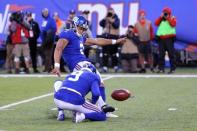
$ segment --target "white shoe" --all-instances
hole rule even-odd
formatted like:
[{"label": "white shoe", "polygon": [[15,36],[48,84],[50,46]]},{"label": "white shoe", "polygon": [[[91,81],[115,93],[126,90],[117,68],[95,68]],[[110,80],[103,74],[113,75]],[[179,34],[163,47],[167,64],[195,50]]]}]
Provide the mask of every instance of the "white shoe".
[{"label": "white shoe", "polygon": [[74,116],[73,122],[75,123],[79,123],[83,121],[85,119],[85,115],[83,113],[77,112],[76,112]]},{"label": "white shoe", "polygon": [[120,116],[114,114],[110,112],[108,112],[107,114],[106,112],[106,117],[109,118],[116,118]]},{"label": "white shoe", "polygon": [[60,121],[64,121],[65,120],[65,116],[63,111],[59,111],[58,113],[57,120]]}]

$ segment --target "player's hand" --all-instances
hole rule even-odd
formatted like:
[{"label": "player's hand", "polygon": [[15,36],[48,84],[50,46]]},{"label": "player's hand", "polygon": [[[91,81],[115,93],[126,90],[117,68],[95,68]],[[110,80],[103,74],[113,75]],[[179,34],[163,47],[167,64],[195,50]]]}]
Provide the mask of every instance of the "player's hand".
[{"label": "player's hand", "polygon": [[51,73],[57,75],[59,77],[61,77],[61,73],[59,68],[54,68]]},{"label": "player's hand", "polygon": [[121,38],[117,39],[116,43],[119,43],[124,44],[126,41],[126,37]]}]

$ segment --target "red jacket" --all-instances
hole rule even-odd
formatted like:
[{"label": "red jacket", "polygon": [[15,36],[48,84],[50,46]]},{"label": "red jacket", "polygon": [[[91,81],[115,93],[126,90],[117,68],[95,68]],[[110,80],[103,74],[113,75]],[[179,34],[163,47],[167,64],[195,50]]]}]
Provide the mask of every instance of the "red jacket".
[{"label": "red jacket", "polygon": [[29,38],[29,32],[26,28],[19,24],[17,24],[16,27],[16,31],[12,33],[11,39],[12,37],[12,43],[15,44],[20,44],[24,41],[22,41],[22,35],[21,37],[22,33],[21,33],[23,30],[23,34],[24,32],[26,38]]}]

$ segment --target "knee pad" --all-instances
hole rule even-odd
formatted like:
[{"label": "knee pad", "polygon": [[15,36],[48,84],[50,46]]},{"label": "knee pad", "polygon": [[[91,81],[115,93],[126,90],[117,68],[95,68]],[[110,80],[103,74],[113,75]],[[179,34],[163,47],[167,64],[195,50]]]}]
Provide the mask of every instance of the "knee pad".
[{"label": "knee pad", "polygon": [[14,62],[19,62],[19,57],[14,56],[16,57],[14,57]]}]

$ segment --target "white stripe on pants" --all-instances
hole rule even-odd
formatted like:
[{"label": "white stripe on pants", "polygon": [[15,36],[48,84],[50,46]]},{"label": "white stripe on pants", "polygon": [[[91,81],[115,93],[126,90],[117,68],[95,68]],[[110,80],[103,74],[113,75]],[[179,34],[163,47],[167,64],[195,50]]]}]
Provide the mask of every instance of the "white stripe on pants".
[{"label": "white stripe on pants", "polygon": [[87,101],[84,101],[86,102],[82,105],[76,105],[63,101],[56,99],[54,99],[54,101],[57,106],[58,107],[65,110],[77,111],[78,112],[85,113],[100,112],[102,111],[95,105]]}]

